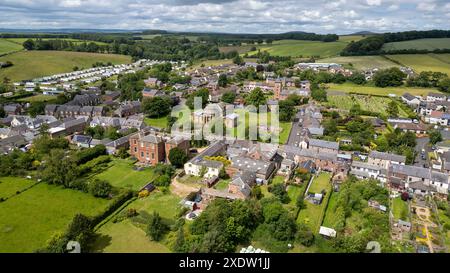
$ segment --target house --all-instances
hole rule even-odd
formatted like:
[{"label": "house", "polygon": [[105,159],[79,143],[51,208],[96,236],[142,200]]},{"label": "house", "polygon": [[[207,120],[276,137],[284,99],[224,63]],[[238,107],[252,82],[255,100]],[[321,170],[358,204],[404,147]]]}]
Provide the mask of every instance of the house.
[{"label": "house", "polygon": [[119,98],[121,93],[118,91],[106,91],[104,96],[103,94],[102,98],[103,102],[111,102]]},{"label": "house", "polygon": [[426,134],[427,131],[429,126],[421,122],[417,123],[408,123],[400,122],[394,123],[396,122],[390,122],[391,125],[394,129],[399,128],[401,131],[406,132],[412,132],[416,134],[417,135]]},{"label": "house", "polygon": [[100,97],[98,95],[89,93],[90,94],[81,94],[75,95],[75,96],[72,101],[68,102],[66,105],[88,106],[93,106],[98,105],[101,101]]},{"label": "house", "polygon": [[146,135],[145,133],[141,132],[131,136],[129,139],[130,147],[130,155],[136,158],[139,162],[152,165],[155,165],[160,162],[164,162],[165,158],[164,143],[161,137],[154,134],[150,134]]},{"label": "house", "polygon": [[231,182],[229,183],[228,190],[229,193],[235,194],[241,198],[239,199],[246,199],[250,197],[252,187],[255,186],[256,182],[256,177],[255,173],[251,172],[244,172],[235,176]]},{"label": "house", "polygon": [[377,166],[379,167],[387,170],[391,165],[396,164],[405,165],[406,161],[406,157],[402,155],[400,155],[389,153],[375,151],[371,151],[368,156],[368,164],[370,165]]},{"label": "house", "polygon": [[430,92],[430,94],[429,92],[426,98],[426,101],[430,102],[439,101],[447,101],[447,96],[443,94]]},{"label": "house", "polygon": [[23,135],[15,135],[2,139],[0,139],[0,149],[2,153],[6,154],[11,152],[16,149],[23,147],[28,143]]},{"label": "house", "polygon": [[239,172],[254,172],[256,175],[258,183],[265,183],[272,177],[276,170],[276,166],[274,162],[271,161],[255,159],[247,157],[235,157],[230,159],[232,163],[227,169],[227,173],[235,174]]},{"label": "house", "polygon": [[339,143],[337,142],[328,141],[317,139],[308,139],[310,140],[306,140],[308,149],[313,150],[319,153],[337,153],[339,150]]},{"label": "house", "polygon": [[162,83],[157,78],[153,78],[151,77],[145,80],[144,81],[145,85],[148,87],[154,88],[159,87],[161,87]]},{"label": "house", "polygon": [[4,112],[8,115],[19,115],[21,113],[22,109],[23,108],[19,105],[21,104],[6,104],[8,105],[4,105],[3,108]]},{"label": "house", "polygon": [[430,169],[416,166],[394,164],[390,167],[389,172],[389,181],[393,186],[401,188],[412,189],[414,193],[424,194],[428,194],[433,192],[437,192],[443,194],[448,194],[449,184],[449,176],[446,174],[440,172],[434,171]]},{"label": "house", "polygon": [[421,101],[420,99],[414,96],[409,93],[404,93],[401,98],[403,102],[407,104],[409,106],[414,108],[418,107]]},{"label": "house", "polygon": [[176,137],[171,137],[171,138],[165,141],[165,147],[166,161],[169,162],[169,155],[171,150],[175,148],[177,148],[184,152],[187,155],[189,155],[190,143],[190,141],[180,136],[174,136]]},{"label": "house", "polygon": [[142,96],[145,98],[151,98],[164,96],[166,94],[163,91],[154,89],[146,88],[144,88],[142,92]]},{"label": "house", "polygon": [[442,126],[446,126],[449,124],[450,114],[438,111],[431,111],[430,114],[425,116],[425,122],[432,124],[437,124]]},{"label": "house", "polygon": [[[129,138],[130,140],[131,135],[128,135],[113,141],[111,141],[105,144],[107,151],[107,153],[111,155],[115,154],[121,149],[128,149],[130,145]],[[92,141],[91,144],[92,146]]]},{"label": "house", "polygon": [[238,126],[238,121],[239,115],[235,113],[231,113],[231,114],[226,115],[224,121],[224,125],[225,123],[226,128],[234,128]]},{"label": "house", "polygon": [[91,140],[92,142],[92,137],[83,135],[74,135],[72,138],[71,142],[79,147],[84,148],[90,148]]},{"label": "house", "polygon": [[205,159],[205,157],[208,157],[225,154],[226,149],[226,145],[224,141],[217,141],[212,143],[209,147],[189,161],[184,165],[185,174],[189,175],[207,177],[211,177],[215,176],[219,177],[220,172],[224,166],[222,162]]},{"label": "house", "polygon": [[356,161],[356,160],[352,162],[350,173],[356,176],[357,178],[362,179],[377,179],[381,181],[382,182],[386,182],[386,171],[381,166],[373,164],[369,164],[364,162],[358,161]]},{"label": "house", "polygon": [[127,103],[120,106],[120,107],[113,113],[119,117],[127,117],[141,112],[141,103],[138,101],[134,101]]},{"label": "house", "polygon": [[56,112],[58,105],[52,104],[48,104],[45,106],[45,110],[44,110],[46,115],[50,115],[53,116],[57,113]]},{"label": "house", "polygon": [[75,133],[83,132],[85,127],[87,124],[85,119],[83,118],[80,118],[76,119],[70,119],[62,123],[61,127],[65,129],[65,133],[68,135]]}]

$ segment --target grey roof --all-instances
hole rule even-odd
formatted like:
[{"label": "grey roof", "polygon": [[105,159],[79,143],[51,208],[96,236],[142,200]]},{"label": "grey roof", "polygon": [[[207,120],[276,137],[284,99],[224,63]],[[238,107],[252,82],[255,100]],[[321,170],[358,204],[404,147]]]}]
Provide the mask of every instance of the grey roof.
[{"label": "grey roof", "polygon": [[309,146],[311,146],[323,148],[338,150],[339,148],[339,144],[338,142],[334,142],[317,139],[310,139],[309,142]]},{"label": "grey roof", "polygon": [[246,171],[253,172],[265,175],[271,174],[269,173],[272,172],[274,168],[274,163],[272,162],[265,161],[248,158],[247,158],[236,157],[231,159],[232,163],[232,167],[233,167],[242,171]]},{"label": "grey roof", "polygon": [[413,100],[414,99],[418,99],[409,93],[404,93],[402,97],[408,100],[409,101]]},{"label": "grey roof", "polygon": [[366,168],[369,169],[374,170],[378,170],[378,172],[381,168],[379,166],[370,164],[363,162],[354,160],[352,163],[352,167]]},{"label": "grey roof", "polygon": [[406,162],[406,157],[402,155],[400,155],[389,153],[375,151],[371,151],[369,154],[369,157],[377,159],[387,160],[392,161],[404,163]]},{"label": "grey roof", "polygon": [[160,136],[152,135],[154,134],[150,134],[146,136],[141,139],[143,141],[157,144],[162,142],[162,138]]},{"label": "grey roof", "polygon": [[63,123],[62,126],[62,127],[67,128],[74,126],[81,125],[79,124],[84,124],[85,122],[85,120],[83,119],[72,119],[74,120],[69,120]]},{"label": "grey roof", "polygon": [[392,172],[401,174],[420,178],[429,179],[431,178],[430,174],[430,170],[426,168],[416,166],[404,165],[394,164],[390,167],[392,168]]},{"label": "grey roof", "polygon": [[91,142],[92,138],[93,137],[82,135],[74,135],[72,139],[73,142],[85,144],[89,144]]}]

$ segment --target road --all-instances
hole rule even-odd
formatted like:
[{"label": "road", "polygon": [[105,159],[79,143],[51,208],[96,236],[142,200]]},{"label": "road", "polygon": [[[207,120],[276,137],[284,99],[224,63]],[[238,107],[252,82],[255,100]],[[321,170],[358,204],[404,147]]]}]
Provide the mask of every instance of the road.
[{"label": "road", "polygon": [[294,121],[292,125],[292,129],[291,129],[287,144],[289,145],[293,145],[294,146],[299,143],[300,136],[297,136],[301,131],[302,128],[299,125],[299,120],[301,117],[301,111],[302,113],[301,109],[296,115]]},{"label": "road", "polygon": [[[417,138],[417,143],[415,149],[415,150],[417,153],[416,159],[415,160],[414,165],[417,166],[423,167],[425,163],[426,167],[430,166],[429,165],[428,160],[428,153],[431,152],[431,148],[427,145],[429,143],[429,139],[428,137],[424,137],[422,138]],[[425,160],[422,159],[422,157],[421,153],[424,148],[425,152]]]}]

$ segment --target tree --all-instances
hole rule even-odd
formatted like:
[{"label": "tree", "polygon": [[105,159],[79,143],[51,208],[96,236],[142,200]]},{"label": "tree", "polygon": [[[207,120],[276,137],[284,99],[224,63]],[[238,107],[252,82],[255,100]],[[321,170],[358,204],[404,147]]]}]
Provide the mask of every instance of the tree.
[{"label": "tree", "polygon": [[92,241],[95,235],[92,224],[90,218],[82,214],[75,215],[66,232],[67,237],[69,240],[73,240],[79,242],[83,250],[89,249],[89,245]]},{"label": "tree", "polygon": [[287,122],[292,121],[293,118],[296,112],[295,105],[295,104],[293,101],[289,100],[285,100],[283,101],[279,101],[279,115],[280,121]]},{"label": "tree", "polygon": [[229,91],[225,92],[222,96],[221,100],[226,103],[233,104],[236,98],[236,94],[235,93],[231,91]]},{"label": "tree", "polygon": [[29,39],[24,42],[23,43],[23,47],[27,50],[33,50],[35,48],[35,44],[34,40],[30,39]]},{"label": "tree", "polygon": [[284,185],[282,184],[275,184],[270,188],[270,192],[274,194],[281,202],[285,204],[289,202],[290,200]]},{"label": "tree", "polygon": [[244,59],[238,55],[236,55],[233,59],[233,63],[237,65],[241,65],[245,64]]},{"label": "tree", "polygon": [[194,109],[194,101],[195,97],[197,97],[201,98],[202,106],[202,108],[204,108],[208,102],[209,98],[209,91],[205,87],[194,92],[188,97],[186,101],[186,105],[192,110]]},{"label": "tree", "polygon": [[156,178],[153,183],[156,186],[165,187],[169,186],[171,182],[171,177],[166,174],[165,174]]},{"label": "tree", "polygon": [[302,223],[297,226],[297,230],[296,239],[299,243],[307,247],[311,246],[314,242],[315,237],[314,236],[313,232],[311,230],[307,225]]},{"label": "tree", "polygon": [[438,142],[442,141],[443,139],[440,131],[435,129],[432,129],[428,131],[429,138],[429,142],[433,145],[434,145]]},{"label": "tree", "polygon": [[162,237],[168,228],[166,224],[163,223],[162,219],[158,213],[154,212],[151,216],[148,223],[147,230],[147,235],[154,241],[159,241]]},{"label": "tree", "polygon": [[258,88],[253,89],[247,97],[246,99],[246,103],[249,105],[253,105],[258,108],[261,105],[265,105],[267,100],[261,88],[257,87]]},{"label": "tree", "polygon": [[365,74],[359,73],[355,73],[348,77],[348,79],[349,81],[356,84],[361,85],[365,84],[366,83],[366,79],[364,75]]},{"label": "tree", "polygon": [[398,117],[399,111],[398,106],[396,102],[392,100],[392,101],[388,103],[386,111],[390,118],[391,117]]},{"label": "tree", "polygon": [[183,226],[178,229],[177,236],[174,247],[174,252],[180,253],[185,252],[185,239]]},{"label": "tree", "polygon": [[179,168],[183,167],[186,162],[188,161],[188,157],[185,151],[184,151],[177,147],[174,148],[169,151],[169,160],[171,164],[177,168]]},{"label": "tree", "polygon": [[373,80],[374,81],[376,86],[379,87],[397,86],[401,86],[406,76],[406,74],[402,72],[399,68],[394,67],[387,69],[381,70],[375,73]]},{"label": "tree", "polygon": [[171,99],[168,97],[154,97],[150,98],[145,98],[143,101],[142,106],[143,112],[152,118],[157,118],[168,115],[170,113],[171,109]]},{"label": "tree", "polygon": [[448,77],[446,77],[439,81],[438,88],[440,91],[445,92],[450,92],[450,78]]},{"label": "tree", "polygon": [[104,198],[108,197],[112,190],[112,187],[107,181],[96,179],[92,181],[91,181],[88,186],[88,190],[93,196],[98,197]]},{"label": "tree", "polygon": [[220,75],[218,79],[218,85],[221,87],[226,87],[228,83],[228,79],[226,74],[220,74]]}]

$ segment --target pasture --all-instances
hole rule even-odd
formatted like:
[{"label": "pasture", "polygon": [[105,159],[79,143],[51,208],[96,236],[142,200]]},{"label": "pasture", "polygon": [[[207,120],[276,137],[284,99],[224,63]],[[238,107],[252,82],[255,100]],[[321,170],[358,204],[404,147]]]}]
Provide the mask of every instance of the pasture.
[{"label": "pasture", "polygon": [[[345,110],[350,110],[355,104],[359,104],[362,110],[378,113],[385,115],[387,114],[386,111],[388,105],[393,99],[386,97],[378,97],[366,95],[359,95],[349,94],[341,93],[343,94],[328,95],[327,97],[328,103],[326,104],[334,108]],[[398,107],[400,117],[408,117],[408,114],[400,107]]]},{"label": "pasture", "polygon": [[94,179],[95,178],[108,181],[112,186],[116,187],[125,188],[136,191],[139,190],[149,182],[150,182],[157,177],[153,172],[152,168],[146,168],[140,171],[132,169],[134,166],[133,161],[126,159],[115,159],[109,163],[109,167],[103,172],[99,174],[95,175]]},{"label": "pasture", "polygon": [[336,63],[340,64],[349,69],[363,70],[367,70],[377,68],[383,69],[393,67],[399,67],[398,64],[382,56],[340,56],[336,57],[328,58],[318,60],[319,62],[328,63]]},{"label": "pasture", "polygon": [[84,69],[91,68],[94,63],[99,62],[105,63],[110,62],[114,64],[131,63],[131,56],[122,55],[90,53],[78,52],[54,51],[23,51],[0,57],[0,62],[11,61],[14,65],[8,68],[0,70],[0,78],[8,77],[13,81],[18,81],[37,78],[50,75],[69,72],[72,72],[74,67],[76,66],[80,69]]},{"label": "pasture", "polygon": [[96,198],[89,194],[44,183],[41,183],[28,190],[5,201],[0,203],[0,252],[11,252],[15,253],[32,252],[39,248],[44,247],[47,241],[57,232],[63,232],[72,219],[77,213],[81,213],[90,216],[96,215],[105,209],[109,202],[105,199]]},{"label": "pasture", "polygon": [[411,67],[417,72],[427,71],[442,72],[450,76],[450,53],[445,54],[411,54],[391,55],[387,55],[388,58],[397,62],[405,66]]},{"label": "pasture", "polygon": [[[111,221],[102,226],[97,231],[100,235],[94,245],[95,252],[102,252],[117,253],[115,252],[130,253],[138,252],[143,253],[166,253],[171,251],[164,243],[164,239],[160,242],[151,241],[146,235],[145,231],[146,225],[145,221],[137,221],[137,219],[131,218],[115,223]],[[160,192],[153,192],[148,197],[139,199],[133,202],[125,209],[132,208],[141,214],[149,215],[154,212],[158,212],[165,222],[173,224],[175,220],[180,207],[179,204],[180,200],[177,196],[170,194],[164,194]]]},{"label": "pasture", "polygon": [[383,45],[382,50],[386,51],[397,50],[413,49],[422,50],[429,50],[431,51],[437,49],[450,49],[450,38],[428,38],[424,39],[419,39],[407,41],[393,42],[387,43]]},{"label": "pasture", "polygon": [[0,39],[0,55],[7,54],[13,52],[19,51],[23,49],[22,45],[10,41],[6,39]]},{"label": "pasture", "polygon": [[398,87],[389,87],[383,88],[370,85],[358,85],[351,83],[347,82],[343,84],[328,84],[327,86],[329,91],[336,91],[348,93],[353,93],[373,95],[389,96],[389,94],[393,94],[397,96],[402,96],[406,91],[413,95],[418,95],[422,96],[428,94],[429,92],[442,93],[436,89],[430,88],[406,87],[402,86]]}]

